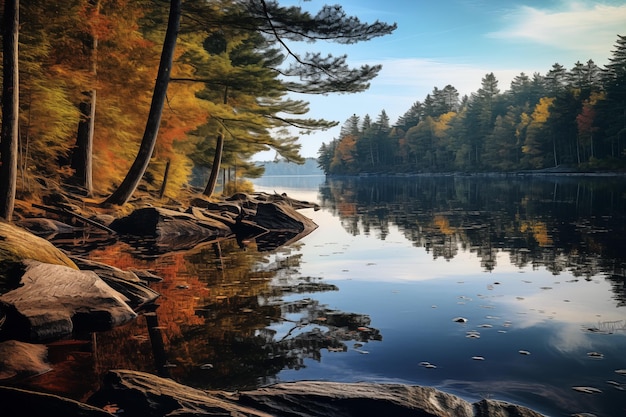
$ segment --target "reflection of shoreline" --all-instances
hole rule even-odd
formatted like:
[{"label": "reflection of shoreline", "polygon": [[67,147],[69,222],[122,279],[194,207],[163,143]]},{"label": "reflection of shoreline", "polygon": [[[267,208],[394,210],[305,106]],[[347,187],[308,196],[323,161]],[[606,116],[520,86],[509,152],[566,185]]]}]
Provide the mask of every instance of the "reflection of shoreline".
[{"label": "reflection of shoreline", "polygon": [[273,176],[264,176],[260,178],[251,180],[254,186],[256,192],[276,193],[280,194],[284,193],[293,198],[306,201],[319,203],[319,188],[326,178],[322,175],[304,175],[300,176],[286,175],[277,175]]}]

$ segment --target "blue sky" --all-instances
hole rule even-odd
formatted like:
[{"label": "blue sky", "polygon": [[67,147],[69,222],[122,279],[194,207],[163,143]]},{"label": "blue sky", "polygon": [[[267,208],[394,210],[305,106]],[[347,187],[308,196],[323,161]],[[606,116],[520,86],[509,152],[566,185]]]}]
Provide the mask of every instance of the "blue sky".
[{"label": "blue sky", "polygon": [[[348,15],[354,15],[367,22],[378,20],[399,25],[393,34],[367,42],[347,46],[321,42],[293,47],[303,50],[339,55],[345,53],[351,65],[382,64],[383,68],[367,92],[347,95],[305,96],[294,97],[310,102],[310,117],[340,121],[339,127],[327,131],[301,136],[302,156],[315,158],[321,144],[338,137],[341,125],[353,114],[363,117],[366,113],[375,120],[382,110],[386,112],[392,124],[417,101],[422,101],[435,87],[442,88],[451,83],[462,95],[474,92],[478,89],[485,74],[493,72],[498,80],[500,91],[508,90],[512,79],[523,72],[531,76],[535,71],[544,74],[557,62],[569,69],[578,61],[585,62],[591,59],[599,66],[604,66],[611,55],[618,34],[626,36],[626,1],[501,0],[280,0],[281,5],[296,5],[315,13],[325,4],[340,3]],[[272,159],[275,153],[271,152],[258,155],[255,159]]]}]

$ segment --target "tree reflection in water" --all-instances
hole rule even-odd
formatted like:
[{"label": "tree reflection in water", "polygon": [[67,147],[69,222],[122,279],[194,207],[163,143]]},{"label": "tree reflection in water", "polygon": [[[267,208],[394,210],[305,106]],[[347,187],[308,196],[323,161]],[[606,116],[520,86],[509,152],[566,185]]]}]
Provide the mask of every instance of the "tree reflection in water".
[{"label": "tree reflection in water", "polygon": [[567,270],[577,277],[588,279],[602,273],[611,282],[620,307],[626,305],[626,184],[622,177],[530,176],[486,176],[418,176],[407,178],[386,177],[346,178],[329,178],[321,188],[321,206],[340,218],[344,228],[351,234],[374,234],[383,241],[388,234],[390,225],[394,225],[416,246],[425,248],[435,258],[453,259],[460,250],[474,252],[487,272],[496,269],[496,253],[502,252],[508,253],[511,263],[521,268],[531,265],[536,268],[544,267],[555,275]]},{"label": "tree reflection in water", "polygon": [[[126,326],[98,335],[94,350],[97,374],[113,368],[136,369],[170,376],[182,383],[202,388],[239,389],[254,388],[273,381],[277,373],[284,369],[303,368],[305,359],[321,360],[321,349],[347,351],[346,341],[366,342],[383,339],[379,331],[370,327],[369,316],[332,310],[314,299],[314,293],[338,290],[335,286],[322,282],[320,278],[299,276],[300,255],[287,248],[275,255],[258,251],[255,243],[251,241],[246,251],[241,250],[234,239],[217,242],[186,252],[137,258],[138,252],[125,244],[106,247],[91,253],[91,258],[125,268],[141,268],[152,270],[165,279],[152,287],[162,294],[155,315],[149,314]],[[286,328],[279,332],[276,327]]]}]

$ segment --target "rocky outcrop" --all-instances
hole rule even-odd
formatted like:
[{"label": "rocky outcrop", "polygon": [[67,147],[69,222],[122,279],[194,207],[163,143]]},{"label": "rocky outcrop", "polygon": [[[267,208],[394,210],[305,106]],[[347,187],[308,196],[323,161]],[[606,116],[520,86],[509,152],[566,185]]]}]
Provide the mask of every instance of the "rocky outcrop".
[{"label": "rocky outcrop", "polygon": [[64,265],[71,268],[77,269],[76,265],[62,252],[46,240],[35,235],[19,227],[0,221],[0,294],[1,294],[17,286],[21,272],[23,259],[31,259],[46,263],[60,265]]},{"label": "rocky outcrop", "polygon": [[152,250],[172,251],[189,249],[203,243],[234,235],[243,247],[246,241],[255,240],[260,251],[275,248],[305,236],[318,227],[314,222],[296,210],[304,208],[320,208],[315,204],[292,199],[285,195],[257,193],[248,195],[239,193],[226,200],[213,202],[203,198],[195,198],[184,212],[162,208],[148,207],[137,209],[127,216],[114,221],[108,226],[121,235],[148,237],[154,239]]},{"label": "rocky outcrop", "polygon": [[200,219],[189,213],[183,213],[179,211],[156,207],[144,207],[134,211],[129,215],[116,220],[110,224],[110,228],[121,234],[140,236],[151,236],[161,241],[171,241],[193,239],[199,242],[229,235],[231,231],[227,226],[220,222],[210,219]]},{"label": "rocky outcrop", "polygon": [[137,315],[127,304],[128,299],[113,289],[92,271],[82,271],[61,265],[48,264],[30,260],[23,261],[24,272],[19,282],[20,286],[0,296],[0,308],[6,316],[0,335],[4,339],[14,339],[26,341],[41,341],[57,339],[68,336],[75,332],[85,332],[106,330],[134,319]]},{"label": "rocky outcrop", "polygon": [[71,258],[82,271],[94,271],[106,284],[126,297],[127,303],[134,311],[139,311],[153,304],[161,295],[147,286],[147,281],[158,281],[162,279],[146,271],[133,270],[123,270],[103,263],[81,258]]},{"label": "rocky outcrop", "polygon": [[529,409],[500,401],[486,400],[473,404],[457,396],[439,391],[434,388],[394,384],[354,383],[340,383],[307,381],[279,384],[251,391],[235,393],[197,390],[160,377],[135,371],[116,370],[108,372],[101,389],[87,402],[100,408],[108,404],[114,404],[127,415],[156,416],[221,416],[225,415],[249,416],[331,417],[390,416],[476,417],[542,417]]}]

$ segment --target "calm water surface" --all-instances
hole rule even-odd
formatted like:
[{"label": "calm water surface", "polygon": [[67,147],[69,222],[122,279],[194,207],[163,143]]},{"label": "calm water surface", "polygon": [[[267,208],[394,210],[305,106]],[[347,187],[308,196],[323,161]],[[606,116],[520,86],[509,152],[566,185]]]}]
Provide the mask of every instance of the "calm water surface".
[{"label": "calm water surface", "polygon": [[[431,385],[473,401],[483,398],[502,399],[526,405],[550,416],[565,416],[584,412],[602,416],[626,416],[626,180],[622,177],[555,177],[537,178],[445,177],[325,179],[321,177],[265,178],[256,181],[256,190],[284,192],[293,197],[320,203],[322,210],[302,210],[320,226],[315,232],[276,251],[266,251],[262,244],[251,241],[245,251],[229,240],[174,254],[153,254],[128,241],[92,251],[90,257],[123,267],[148,268],[165,278],[153,287],[163,294],[155,316],[141,317],[137,322],[93,337],[88,349],[68,365],[68,347],[51,348],[68,370],[91,366],[94,380],[107,369],[123,367],[162,374],[199,388],[247,389],[274,382],[311,379],[348,382],[365,381]],[[61,386],[59,371],[40,383],[44,386]],[[71,382],[65,382],[64,389],[71,392]]]}]

